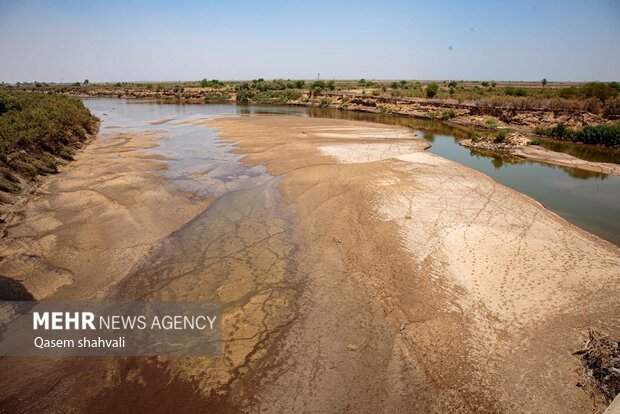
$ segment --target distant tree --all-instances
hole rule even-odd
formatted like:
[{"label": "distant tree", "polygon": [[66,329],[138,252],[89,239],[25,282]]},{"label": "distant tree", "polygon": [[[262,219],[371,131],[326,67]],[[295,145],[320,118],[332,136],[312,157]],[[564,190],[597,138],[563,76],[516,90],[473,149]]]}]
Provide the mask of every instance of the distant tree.
[{"label": "distant tree", "polygon": [[330,90],[333,91],[335,90],[335,82],[334,80],[330,80],[325,82],[325,87]]},{"label": "distant tree", "polygon": [[457,82],[455,80],[451,80],[448,84],[449,87],[452,88],[456,88],[457,86]]},{"label": "distant tree", "polygon": [[437,83],[433,82],[426,86],[426,97],[431,99],[435,97],[439,89],[439,85]]},{"label": "distant tree", "polygon": [[546,78],[543,78],[541,81],[542,87],[544,88],[547,84],[548,82]]},{"label": "distant tree", "polygon": [[305,81],[303,80],[296,80],[294,83],[295,88],[300,89],[304,88],[305,86]]},{"label": "distant tree", "polygon": [[84,85],[88,85],[89,84],[89,80],[87,79],[85,79],[83,83]]},{"label": "distant tree", "polygon": [[390,88],[395,89],[397,89],[399,87],[399,83],[395,81],[394,81],[390,83]]},{"label": "distant tree", "polygon": [[489,86],[489,82],[487,81],[482,81],[481,84],[483,87],[487,87]]}]

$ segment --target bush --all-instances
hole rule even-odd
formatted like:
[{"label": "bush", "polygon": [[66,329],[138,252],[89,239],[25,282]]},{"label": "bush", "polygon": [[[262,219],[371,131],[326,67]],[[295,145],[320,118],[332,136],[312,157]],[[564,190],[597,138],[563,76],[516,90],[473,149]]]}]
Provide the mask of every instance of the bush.
[{"label": "bush", "polygon": [[433,82],[433,83],[428,84],[426,88],[426,97],[431,99],[435,97],[439,89],[439,85],[437,83]]},{"label": "bush", "polygon": [[597,98],[604,102],[608,99],[614,97],[618,95],[618,90],[608,84],[597,82],[591,82],[581,86],[580,89],[581,95],[586,98]]},{"label": "bush", "polygon": [[608,100],[605,105],[604,110],[604,116],[608,118],[616,119],[620,117],[620,96],[617,96],[613,98]]},{"label": "bush", "polygon": [[495,143],[502,143],[506,141],[507,135],[507,131],[504,129],[500,129],[502,130],[499,130],[494,140]]},{"label": "bush", "polygon": [[485,125],[489,128],[493,128],[493,129],[497,128],[497,120],[494,118],[487,118],[485,121]]},{"label": "bush", "polygon": [[238,103],[247,104],[252,96],[251,92],[250,87],[247,83],[243,83],[237,87],[236,94],[236,102]]},{"label": "bush", "polygon": [[0,91],[0,169],[7,178],[7,171],[16,171],[23,174],[28,178],[33,178],[37,174],[54,172],[59,158],[70,159],[73,150],[81,144],[96,128],[96,119],[78,99],[60,95]]},{"label": "bush", "polygon": [[620,148],[620,124],[615,124],[613,125],[589,125],[574,133],[572,139],[575,141],[581,142],[585,144],[602,145],[613,148]]},{"label": "bush", "polygon": [[326,98],[322,98],[319,102],[319,106],[322,107],[328,107],[331,103],[331,99]]},{"label": "bush", "polygon": [[326,85],[324,81],[320,80],[316,80],[318,81],[314,81],[311,85],[311,88],[314,89],[318,88],[323,89],[325,89]]},{"label": "bush", "polygon": [[510,86],[505,88],[505,94],[509,96],[527,96],[527,92],[525,89],[512,87],[511,88]]},{"label": "bush", "polygon": [[540,146],[541,144],[541,143],[540,139],[536,138],[530,141],[530,145]]},{"label": "bush", "polygon": [[457,114],[455,110],[451,109],[449,110],[444,110],[441,114],[440,118],[443,120],[448,120],[453,118],[457,116]]},{"label": "bush", "polygon": [[291,90],[286,90],[282,91],[276,90],[269,90],[260,92],[254,95],[252,99],[254,102],[268,104],[282,103],[286,103],[289,101],[298,99],[301,97],[301,93],[297,91]]},{"label": "bush", "polygon": [[579,142],[586,144],[601,145],[613,148],[620,148],[620,124],[616,123],[611,125],[604,124],[598,125],[590,125],[578,130],[572,130],[566,127],[564,123],[560,123],[551,128],[536,128],[536,134],[550,136],[562,140],[569,140]]}]

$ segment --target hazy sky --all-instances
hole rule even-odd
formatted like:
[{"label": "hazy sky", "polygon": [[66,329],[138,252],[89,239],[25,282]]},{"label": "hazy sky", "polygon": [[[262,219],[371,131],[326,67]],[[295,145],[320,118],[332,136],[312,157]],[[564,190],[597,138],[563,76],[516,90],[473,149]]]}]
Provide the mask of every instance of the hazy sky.
[{"label": "hazy sky", "polygon": [[62,1],[0,0],[0,81],[76,81],[167,80],[279,78],[316,78],[318,72],[323,79],[436,79],[537,80],[545,77],[551,80],[620,80],[620,0],[594,1],[577,0],[555,1],[439,1],[340,1],[336,0],[244,1]]}]

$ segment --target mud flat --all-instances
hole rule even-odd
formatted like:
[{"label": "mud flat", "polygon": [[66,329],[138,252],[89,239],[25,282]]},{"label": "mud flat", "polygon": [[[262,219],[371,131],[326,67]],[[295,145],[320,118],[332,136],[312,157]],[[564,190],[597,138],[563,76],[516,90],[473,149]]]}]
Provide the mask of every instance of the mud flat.
[{"label": "mud flat", "polygon": [[286,369],[263,373],[263,381],[255,386],[251,408],[258,410],[328,412],[348,411],[381,412],[579,412],[602,411],[606,405],[574,385],[579,381],[579,360],[570,354],[582,346],[589,326],[619,337],[620,249],[564,221],[531,199],[502,186],[478,172],[423,151],[426,145],[404,129],[347,121],[282,117],[248,117],[213,120],[206,124],[221,131],[224,138],[235,142],[247,165],[265,164],[270,173],[283,176],[277,187],[291,210],[299,239],[300,265],[306,281],[298,316],[272,354]]},{"label": "mud flat", "polygon": [[531,199],[502,186],[478,172],[424,151],[428,144],[405,128],[365,122],[272,115],[232,117],[191,123],[219,130],[221,148],[234,148],[246,170],[229,169],[220,154],[200,170],[189,171],[195,182],[216,191],[179,192],[166,178],[166,159],[146,150],[167,137],[164,131],[115,134],[91,145],[59,175],[45,180],[38,196],[27,205],[2,241],[1,274],[13,283],[16,294],[41,299],[218,300],[223,306],[223,344],[221,356],[200,358],[5,358],[0,360],[0,411],[156,412],[601,412],[606,405],[574,385],[582,379],[580,361],[570,353],[582,348],[589,327],[619,337],[620,249],[562,220]]}]

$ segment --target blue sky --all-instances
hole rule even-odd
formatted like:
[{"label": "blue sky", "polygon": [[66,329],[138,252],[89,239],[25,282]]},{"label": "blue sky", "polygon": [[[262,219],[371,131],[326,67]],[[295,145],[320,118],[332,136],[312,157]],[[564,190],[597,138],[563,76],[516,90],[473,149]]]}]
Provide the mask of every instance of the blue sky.
[{"label": "blue sky", "polygon": [[620,1],[475,1],[275,1],[88,1],[0,1],[0,81],[80,81],[86,78],[92,81],[166,80],[280,78],[316,78],[318,72],[325,79],[427,79],[520,80],[620,80]]}]

